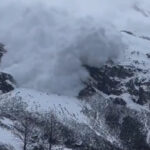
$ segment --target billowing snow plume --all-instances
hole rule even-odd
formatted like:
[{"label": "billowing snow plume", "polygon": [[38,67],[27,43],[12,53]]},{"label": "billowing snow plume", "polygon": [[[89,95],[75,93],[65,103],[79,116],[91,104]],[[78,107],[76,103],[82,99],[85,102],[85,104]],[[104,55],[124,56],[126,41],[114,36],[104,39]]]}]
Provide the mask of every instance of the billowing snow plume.
[{"label": "billowing snow plume", "polygon": [[[94,66],[98,66],[110,59],[116,60],[119,55],[125,48],[120,35],[113,25],[107,25],[107,19],[102,18],[103,10],[107,5],[107,2],[103,1],[100,3],[98,1],[94,1],[93,6],[90,1],[77,2],[65,0],[61,1],[34,0],[31,2],[28,0],[1,0],[0,5],[0,41],[6,45],[8,52],[3,59],[2,66],[3,70],[12,74],[17,81],[18,85],[22,87],[34,88],[35,89],[59,94],[76,95],[82,87],[82,81],[87,79],[88,74],[82,65],[86,64]],[[99,17],[95,17],[95,13],[90,8],[90,6],[98,10],[101,3],[104,7],[99,12]],[[89,3],[86,11],[85,7],[85,2]]]}]

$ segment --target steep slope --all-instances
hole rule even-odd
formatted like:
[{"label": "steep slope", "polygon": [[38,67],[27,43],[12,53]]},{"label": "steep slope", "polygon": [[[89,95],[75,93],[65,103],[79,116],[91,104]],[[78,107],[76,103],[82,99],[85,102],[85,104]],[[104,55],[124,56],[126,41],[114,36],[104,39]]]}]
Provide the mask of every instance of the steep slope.
[{"label": "steep slope", "polygon": [[[149,150],[149,134],[150,130],[149,125],[150,122],[149,117],[150,116],[149,103],[150,94],[149,90],[150,86],[149,67],[150,62],[148,50],[140,50],[138,46],[135,48],[132,44],[124,53],[124,56],[116,63],[110,60],[105,64],[98,68],[92,66],[84,65],[85,69],[89,72],[90,78],[84,83],[85,87],[79,94],[78,98],[50,94],[28,89],[24,89],[18,88],[1,96],[0,104],[2,112],[1,113],[4,118],[11,119],[12,123],[15,120],[10,117],[12,111],[11,108],[20,101],[26,105],[26,110],[36,114],[37,112],[41,114],[53,110],[61,122],[68,127],[75,125],[77,127],[70,129],[75,131],[79,130],[81,132],[75,134],[82,134],[82,138],[72,146],[69,144],[73,149],[89,149],[100,150],[111,149],[118,150],[116,149],[129,150],[131,149],[136,150]],[[139,46],[146,45],[149,47],[149,43],[142,39],[134,38],[124,34],[124,38],[132,41],[137,40],[142,44]],[[92,138],[86,140],[91,142],[96,139],[94,146],[90,148],[86,148],[88,144],[83,140],[86,136],[87,132]],[[10,144],[15,147],[14,142]],[[132,50],[133,47],[138,50]],[[103,143],[103,146],[97,143]]]},{"label": "steep slope", "polygon": [[[5,142],[5,139],[1,141],[4,145],[9,144],[17,150],[19,145],[21,147],[23,143],[18,139],[11,141],[11,137],[14,136],[12,128],[18,122],[20,122],[20,118],[17,114],[27,114],[23,112],[26,111],[32,113],[34,117],[32,119],[38,114],[44,114],[47,112],[52,111],[57,115],[58,119],[61,123],[61,126],[64,126],[74,131],[77,139],[69,144],[64,144],[74,150],[78,149],[109,150],[120,150],[149,150],[149,137],[150,129],[149,125],[150,121],[149,119],[150,115],[149,104],[150,93],[149,90],[150,86],[149,67],[150,62],[148,50],[140,50],[138,46],[135,48],[132,44],[117,63],[110,60],[105,64],[100,67],[95,67],[87,65],[83,65],[88,72],[90,76],[88,80],[84,83],[85,87],[79,94],[78,98],[50,94],[28,89],[24,89],[18,88],[5,94],[2,94],[0,98],[1,116],[1,135],[5,133],[7,142]],[[149,43],[145,43],[145,40],[134,37],[136,39],[124,34],[124,38],[133,42],[137,40],[142,44],[139,46],[146,45],[149,47]],[[41,127],[38,125],[36,130],[41,134]],[[133,47],[138,50],[132,50]],[[87,139],[87,134],[89,135],[89,139]],[[3,86],[6,82],[2,82]],[[65,134],[61,135],[65,137]],[[70,136],[74,137],[74,134]],[[9,123],[11,124],[9,128]]]},{"label": "steep slope", "polygon": [[[150,127],[149,129],[150,101],[150,66],[149,51],[150,45],[149,41],[146,41],[137,37],[133,37],[130,35],[124,35],[123,37],[132,43],[125,52],[123,57],[119,60],[117,64],[110,61],[102,66],[98,68],[91,66],[84,65],[90,75],[89,80],[85,84],[85,88],[79,93],[79,97],[83,100],[88,102],[92,108],[88,109],[87,107],[85,110],[85,114],[87,114],[89,118],[93,118],[91,123],[98,133],[102,134],[102,135],[113,143],[119,145],[124,149],[145,150],[149,150],[149,133]],[[136,41],[138,44],[136,45],[132,44]],[[147,47],[147,49],[140,49],[143,47]]]},{"label": "steep slope", "polygon": [[[1,112],[0,112],[2,120],[1,121],[1,128],[2,134],[7,132],[8,138],[7,142],[2,141],[4,145],[8,143],[16,149],[18,149],[18,144],[20,148],[23,146],[23,142],[20,141],[18,137],[9,143],[10,139],[13,135],[16,135],[14,131],[16,124],[22,119],[29,113],[28,117],[32,117],[33,120],[37,120],[33,122],[42,122],[43,118],[48,112],[53,113],[58,117],[58,121],[60,121],[60,125],[61,131],[66,132],[61,135],[64,139],[69,138],[64,144],[74,150],[79,149],[97,149],[98,146],[100,149],[115,150],[120,149],[115,146],[113,146],[111,142],[98,133],[90,124],[90,119],[84,113],[84,107],[88,107],[88,103],[82,102],[76,98],[60,96],[56,95],[52,95],[27,89],[17,89],[13,91],[6,94],[1,95],[0,99],[0,108]],[[36,127],[32,128],[32,130],[40,127],[38,134],[41,134],[42,132],[40,125],[42,123],[36,123]],[[30,143],[29,145],[30,147],[35,146]],[[55,134],[57,134],[56,131],[60,128],[56,128]],[[32,124],[32,119],[29,123]],[[12,134],[9,133],[12,132]],[[88,139],[87,137],[88,134]],[[55,150],[55,145],[54,148]]]},{"label": "steep slope", "polygon": [[[37,71],[41,81],[43,81],[43,72],[35,67],[42,65],[48,74],[45,77],[43,82],[46,83],[50,73],[55,70],[58,77],[62,75],[66,77],[64,78],[55,78],[60,80],[50,85],[51,89],[58,87],[56,94],[43,92],[27,88],[19,87],[11,75],[1,72],[0,77],[0,150],[19,150],[23,148],[29,150],[81,150],[150,150],[150,38],[148,29],[150,13],[146,5],[142,5],[140,1],[126,2],[121,3],[116,0],[116,5],[115,14],[118,13],[118,19],[110,18],[111,8],[109,11],[107,21],[113,24],[113,28],[117,28],[117,32],[121,32],[123,42],[127,45],[127,49],[119,49],[121,53],[119,58],[113,56],[112,49],[118,48],[119,45],[109,44],[117,41],[121,42],[120,37],[111,42],[111,38],[107,37],[102,31],[98,34],[90,32],[90,36],[86,33],[89,29],[82,28],[84,32],[81,33],[87,34],[87,38],[83,38],[81,42],[69,45],[69,49],[74,50],[72,55],[68,49],[56,54],[63,54],[56,58],[60,61],[53,70],[46,68],[48,62],[41,63],[42,58],[34,52],[34,58],[40,58],[40,64],[39,62],[29,71],[27,67],[24,69],[30,72],[28,77],[17,69],[20,64],[16,60],[21,60],[15,57],[15,63],[11,68],[12,64],[6,63],[15,73],[15,69],[26,78],[26,82],[30,77],[30,83],[34,78],[35,73],[31,78],[30,71]],[[68,84],[67,88],[73,86],[80,79],[84,87],[78,94],[78,96],[65,96],[57,93],[63,93],[62,90],[58,92],[59,86],[54,84],[61,82],[61,90],[64,84]],[[98,53],[101,59],[109,59],[100,64],[90,62],[94,58],[98,63],[96,53],[99,47],[105,50],[105,46],[109,47],[103,58],[102,50]],[[67,64],[66,70],[73,71],[72,75],[68,76],[68,72],[64,72],[64,63]],[[76,72],[78,70],[79,75],[83,75],[85,79],[79,77],[71,78]],[[63,45],[64,32],[61,32],[59,39],[62,43],[58,44]],[[0,52],[0,59],[5,51],[0,43],[1,54]],[[75,79],[74,83],[66,82],[66,78],[73,79]],[[32,42],[31,50],[39,42],[39,38],[36,44]],[[27,58],[25,62],[25,66],[31,65]],[[122,17],[121,11],[122,7],[126,14]],[[48,52],[42,51],[42,57]],[[43,89],[37,81],[35,85],[39,84],[39,89]],[[149,4],[149,2],[144,0],[143,4]],[[15,43],[14,43],[9,39],[11,43],[15,48]],[[134,2],[134,4],[128,7],[127,6],[132,2]],[[75,57],[76,66],[72,60]],[[106,27],[107,32],[112,32]],[[52,73],[52,78],[51,83],[54,78]],[[52,43],[55,45],[55,39]],[[140,24],[141,28],[136,25]],[[54,55],[54,52],[52,54],[51,59]],[[31,62],[34,60],[30,57]],[[61,28],[57,31],[65,29]],[[124,4],[125,8],[121,6]],[[88,53],[87,57],[84,55]],[[74,25],[72,22],[70,25]],[[11,52],[9,58],[13,52]],[[66,57],[67,61],[64,61]],[[110,51],[111,53],[107,56]],[[95,52],[93,56],[93,51]]]}]

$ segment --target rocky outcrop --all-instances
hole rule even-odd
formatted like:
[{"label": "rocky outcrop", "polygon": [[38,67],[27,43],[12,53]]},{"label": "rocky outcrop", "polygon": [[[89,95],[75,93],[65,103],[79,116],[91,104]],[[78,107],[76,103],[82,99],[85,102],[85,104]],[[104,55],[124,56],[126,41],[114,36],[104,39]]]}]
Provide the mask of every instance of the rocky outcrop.
[{"label": "rocky outcrop", "polygon": [[[0,72],[0,91],[1,93],[5,93],[9,92],[14,89],[15,85],[16,84],[14,79],[11,75],[6,73]],[[7,51],[4,46],[4,44],[0,43],[0,62],[2,58],[2,57]]]},{"label": "rocky outcrop", "polygon": [[133,101],[133,102],[143,105],[150,102],[150,90],[149,92],[150,86],[150,80],[144,79],[143,78],[141,79],[136,76],[136,74],[141,74],[141,73],[145,74],[145,70],[142,70],[133,66],[113,65],[104,65],[103,67],[97,68],[89,66],[85,66],[90,75],[90,76],[89,80],[85,83],[85,87],[79,94],[79,96],[80,98],[94,95],[97,91],[103,92],[104,94],[112,96],[113,95],[114,97],[114,95],[118,97],[118,99],[122,99],[122,94],[128,93]]},{"label": "rocky outcrop", "polygon": [[122,123],[120,135],[119,134],[121,141],[122,139],[123,144],[129,149],[136,150],[148,150],[150,148],[146,142],[146,136],[144,135],[142,130],[143,128],[142,124],[135,118],[133,118],[129,116],[128,116],[124,118]]},{"label": "rocky outcrop", "polygon": [[106,64],[98,68],[90,66],[84,66],[88,71],[90,76],[88,80],[85,84],[85,88],[79,93],[79,97],[90,104],[90,108],[86,107],[83,112],[91,119],[91,126],[106,139],[112,141],[113,145],[118,147],[123,150],[150,150],[150,145],[147,141],[149,126],[150,121],[149,120],[150,112],[148,107],[150,102],[150,80],[144,75],[149,73],[143,66],[143,69],[136,66],[140,64],[138,63],[134,63],[135,65],[110,64]]},{"label": "rocky outcrop", "polygon": [[1,93],[5,93],[9,92],[14,89],[15,85],[15,81],[11,75],[6,73],[2,73],[1,71],[0,76],[0,89]]}]

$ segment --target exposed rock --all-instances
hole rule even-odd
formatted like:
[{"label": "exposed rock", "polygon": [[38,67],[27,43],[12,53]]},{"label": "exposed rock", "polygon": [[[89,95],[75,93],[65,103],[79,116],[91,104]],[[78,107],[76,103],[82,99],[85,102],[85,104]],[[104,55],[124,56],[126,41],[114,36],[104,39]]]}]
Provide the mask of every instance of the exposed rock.
[{"label": "exposed rock", "polygon": [[132,73],[130,71],[129,73],[121,67],[113,67],[106,66],[99,68],[92,67],[88,66],[85,66],[89,73],[91,78],[92,78],[93,82],[87,84],[86,88],[84,90],[80,92],[79,96],[83,95],[83,93],[87,93],[89,88],[91,89],[90,92],[91,90],[93,95],[94,91],[94,88],[105,93],[109,95],[112,94],[119,95],[123,92],[122,91],[120,88],[121,84],[117,79],[116,81],[115,77],[125,78],[127,74],[127,76],[131,76]]},{"label": "exposed rock", "polygon": [[125,106],[126,104],[126,103],[122,98],[118,98],[118,97],[114,99],[113,102],[113,103],[117,105],[121,105]]},{"label": "exposed rock", "polygon": [[120,126],[119,119],[120,121],[120,114],[117,113],[113,111],[108,111],[105,115],[105,119],[107,126],[108,124],[111,129],[115,129],[115,128]]},{"label": "exposed rock", "polygon": [[[150,83],[149,79],[148,81],[144,78],[139,79],[136,75],[138,73],[146,74],[145,73],[146,70],[138,68],[136,68],[133,66],[126,66],[116,65],[112,64],[114,65],[103,65],[102,67],[98,68],[89,66],[85,66],[90,75],[90,79],[85,83],[85,88],[79,92],[79,97],[82,98],[94,95],[97,91],[103,92],[104,94],[111,95],[120,96],[124,93],[129,93],[133,101],[141,105],[143,105],[149,102],[150,98]],[[121,97],[113,102],[117,104],[120,103],[121,105],[125,105],[125,103],[119,99],[121,99]]]},{"label": "exposed rock", "polygon": [[87,97],[91,96],[96,93],[96,89],[94,87],[93,85],[92,87],[93,83],[89,81],[90,84],[85,83],[86,87],[85,85],[85,89],[84,89],[79,92],[79,98],[83,99],[81,98],[83,97]]},{"label": "exposed rock", "polygon": [[[2,93],[6,93],[14,89],[15,85],[15,81],[11,75],[6,73],[0,72],[0,92]],[[1,60],[1,59],[5,52],[6,54],[7,50],[5,49],[5,45],[1,43],[0,44],[0,62]]]},{"label": "exposed rock", "polygon": [[[115,144],[120,146],[118,147],[123,150],[150,150],[150,148],[146,140],[147,136],[147,128],[145,124],[142,124],[146,119],[149,125],[150,123],[147,116],[146,118],[146,114],[150,115],[144,108],[143,111],[139,111],[143,106],[150,103],[150,83],[149,79],[144,76],[138,76],[139,73],[145,75],[148,71],[148,70],[140,68],[134,66],[124,65],[125,66],[112,64],[113,65],[104,65],[99,68],[89,66],[85,66],[90,75],[89,80],[85,83],[85,87],[80,93],[82,99],[89,103],[91,108],[86,108],[84,112],[88,117],[92,119],[91,123],[95,130],[99,132],[105,137],[111,137],[112,139],[116,139],[120,143]],[[135,108],[129,108],[130,103],[134,105],[135,102]],[[131,103],[133,100],[133,104]],[[105,134],[105,130],[107,131]]]},{"label": "exposed rock", "polygon": [[120,138],[125,146],[126,147],[128,147],[128,149],[137,150],[149,150],[150,148],[146,142],[146,137],[143,133],[142,131],[143,127],[141,123],[136,120],[136,118],[132,118],[128,116],[124,118],[123,121],[121,128]]},{"label": "exposed rock", "polygon": [[148,53],[146,54],[147,58],[150,58],[150,53]]},{"label": "exposed rock", "polygon": [[6,93],[9,92],[14,89],[15,85],[15,81],[11,75],[6,73],[0,73],[0,90],[2,93]]}]

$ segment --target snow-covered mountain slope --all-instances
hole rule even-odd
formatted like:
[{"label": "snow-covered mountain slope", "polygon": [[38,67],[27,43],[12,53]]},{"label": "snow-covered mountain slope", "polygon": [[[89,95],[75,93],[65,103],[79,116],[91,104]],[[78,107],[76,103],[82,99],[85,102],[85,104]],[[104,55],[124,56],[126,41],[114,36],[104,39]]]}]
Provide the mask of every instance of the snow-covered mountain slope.
[{"label": "snow-covered mountain slope", "polygon": [[[93,1],[90,8],[91,2],[87,1],[89,5],[85,6],[85,0],[82,3],[77,0],[73,6],[82,6],[80,8],[81,17],[74,7],[73,12],[69,9],[53,2],[52,6],[57,6],[55,10],[50,7],[42,2],[35,6],[35,2],[19,3],[15,8],[7,4],[0,8],[10,8],[12,11],[5,13],[16,12],[16,8],[22,15],[26,14],[25,19],[16,15],[15,21],[9,26],[3,26],[9,22],[10,18],[3,17],[2,25],[0,25],[0,40],[5,41],[11,51],[6,54],[2,64],[2,72],[0,76],[0,150],[21,150],[24,146],[24,150],[110,150],[150,150],[150,41],[149,22],[150,12],[149,8],[150,4],[149,0],[132,0],[123,1],[119,0],[114,0],[113,3],[108,0]],[[3,45],[0,45],[0,56],[3,55],[4,49]],[[9,34],[5,35],[12,24],[14,30],[10,30]],[[53,16],[51,20],[47,22],[49,14]],[[32,30],[38,23],[39,27]],[[99,9],[101,3],[104,8]],[[36,14],[41,14],[36,18]],[[33,10],[31,7],[38,8]],[[32,22],[33,18],[37,21]],[[68,15],[70,12],[74,15]],[[45,20],[41,15],[47,18]],[[11,74],[3,73],[5,71]],[[19,33],[23,33],[21,37]]]},{"label": "snow-covered mountain slope", "polygon": [[[44,93],[38,91],[27,89],[22,89],[16,88],[16,89],[0,96],[0,104],[1,108],[0,112],[1,116],[0,123],[0,139],[1,143],[7,146],[8,145],[13,146],[16,150],[20,150],[22,146],[22,142],[14,135],[13,131],[11,131],[12,126],[14,126],[14,123],[16,119],[14,115],[13,114],[15,111],[21,114],[21,110],[16,106],[14,105],[18,104],[20,108],[21,107],[21,103],[23,104],[24,108],[27,111],[33,113],[39,113],[44,115],[45,114],[52,111],[59,119],[63,124],[67,124],[67,120],[69,121],[73,121],[77,122],[82,123],[86,122],[86,116],[81,112],[82,110],[83,105],[79,100],[79,99],[71,97],[63,96],[56,95]],[[61,146],[54,146],[53,150],[57,149],[62,148]],[[65,150],[65,148],[63,145],[64,149]]]},{"label": "snow-covered mountain slope", "polygon": [[[0,127],[0,142],[1,140],[0,145],[6,145],[6,149],[8,146],[8,150],[10,147],[10,149],[14,147],[16,150],[20,150],[21,149],[20,142],[12,132],[3,127]],[[0,124],[2,124],[8,126],[10,126],[14,123],[10,120],[5,118],[1,119],[0,120]]]},{"label": "snow-covered mountain slope", "polygon": [[[53,94],[45,93],[38,91],[29,89],[17,88],[5,94],[2,94],[0,98],[0,104],[2,112],[1,113],[4,119],[10,119],[14,124],[14,118],[8,115],[17,110],[11,110],[14,105],[18,109],[15,105],[22,103],[25,105],[25,109],[30,112],[43,114],[51,110],[55,112],[61,122],[68,127],[76,122],[78,127],[72,130],[78,130],[82,133],[79,128],[85,128],[86,132],[88,130],[105,145],[110,145],[107,147],[101,145],[102,149],[113,150],[121,149],[149,150],[149,135],[150,129],[149,125],[150,121],[149,118],[150,114],[149,103],[149,88],[150,84],[149,69],[150,60],[148,50],[150,43],[147,41],[123,33],[124,39],[127,43],[130,40],[131,44],[116,64],[110,60],[100,67],[96,67],[85,65],[85,69],[89,72],[90,78],[84,83],[85,87],[79,94],[78,98]],[[8,132],[7,133],[10,138],[14,135],[7,129],[1,128],[2,133]],[[81,143],[83,142],[81,138],[78,146],[84,149]],[[12,143],[17,143],[15,142],[9,143],[17,149],[17,147]],[[137,40],[139,45],[132,44]],[[147,48],[141,50],[143,44]],[[96,143],[95,150],[99,150]],[[20,141],[16,144],[23,145]]]},{"label": "snow-covered mountain slope", "polygon": [[[85,65],[85,67],[90,74],[90,78],[85,84],[85,88],[80,92],[79,97],[84,100],[88,102],[91,106],[91,108],[86,110],[86,112],[89,118],[93,118],[92,123],[96,130],[98,132],[104,136],[107,139],[118,145],[123,146],[123,149],[148,150],[150,149],[149,145],[149,132],[150,128],[149,123],[150,107],[150,59],[149,54],[150,46],[150,42],[144,39],[130,35],[123,34],[123,38],[128,44],[128,49],[124,51],[122,56],[117,63],[110,61],[100,67],[89,66]],[[92,110],[93,114],[87,113]],[[106,132],[100,132],[104,130]]]},{"label": "snow-covered mountain slope", "polygon": [[[34,113],[37,113],[44,114],[51,111],[55,113],[58,117],[61,122],[65,124],[65,120],[74,120],[77,122],[81,123],[85,123],[87,119],[87,117],[82,113],[82,109],[83,105],[77,98],[70,97],[45,93],[42,92],[29,89],[22,89],[16,88],[16,89],[0,96],[0,106],[5,106],[3,108],[4,112],[9,114],[9,111],[6,110],[12,109],[13,106],[19,99],[20,103],[24,103],[26,106],[27,111]],[[7,116],[4,115],[0,121],[1,126],[0,129],[0,142],[7,145],[8,144],[12,146],[17,150],[20,150],[22,146],[22,142],[17,139],[16,137],[9,128],[10,127],[14,124],[13,120],[6,115]],[[57,149],[62,148],[61,146],[54,146],[53,150]],[[9,126],[6,129],[5,126]],[[66,148],[64,147],[64,150],[68,149]],[[1,112],[2,117],[3,113]],[[2,107],[1,107],[1,111],[2,111]]]},{"label": "snow-covered mountain slope", "polygon": [[5,104],[7,100],[10,101],[14,99],[20,98],[22,102],[23,102],[27,104],[27,109],[34,112],[38,111],[42,113],[42,112],[46,112],[50,110],[56,111],[59,115],[63,117],[67,117],[73,119],[75,119],[80,122],[84,122],[86,119],[81,111],[82,111],[83,104],[76,98],[64,96],[51,94],[45,93],[42,92],[29,89],[22,89],[16,88],[16,89],[6,94],[3,94],[1,97],[0,105],[3,105],[4,102]]}]

